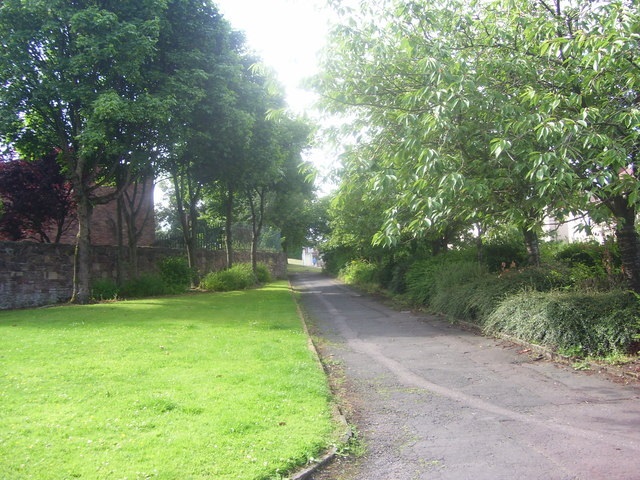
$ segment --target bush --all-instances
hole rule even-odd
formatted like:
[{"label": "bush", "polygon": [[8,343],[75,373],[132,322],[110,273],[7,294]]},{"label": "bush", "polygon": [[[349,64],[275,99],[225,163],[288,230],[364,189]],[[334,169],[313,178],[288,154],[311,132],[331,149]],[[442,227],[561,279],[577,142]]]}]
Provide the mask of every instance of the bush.
[{"label": "bush", "polygon": [[263,284],[268,283],[272,281],[271,273],[269,268],[267,264],[261,263],[257,263],[256,270],[255,274],[258,282]]},{"label": "bush", "polygon": [[378,283],[378,271],[377,266],[365,260],[353,260],[340,270],[339,277],[346,283],[361,286],[368,286]]},{"label": "bush", "polygon": [[500,274],[490,273],[486,267],[476,262],[462,260],[447,262],[445,257],[436,257],[417,262],[410,267],[406,277],[407,291],[405,298],[414,305],[425,306],[433,311],[444,314],[451,318],[475,323],[482,324],[505,296],[525,290],[548,291],[566,286],[570,280],[567,268],[531,267],[520,270],[505,271]]},{"label": "bush", "polygon": [[443,264],[442,258],[437,257],[427,258],[416,262],[408,268],[405,281],[406,289],[406,299],[414,305],[428,305],[436,291],[436,281],[437,273]]},{"label": "bush", "polygon": [[92,282],[91,293],[92,298],[97,301],[110,300],[117,299],[119,292],[119,288],[113,280],[109,279],[100,279]]},{"label": "bush", "polygon": [[404,294],[407,290],[406,277],[410,267],[410,265],[406,260],[393,265],[388,266],[389,274],[384,286],[394,294]]},{"label": "bush", "polygon": [[168,257],[161,260],[158,264],[161,279],[169,286],[183,287],[185,289],[191,285],[195,272],[189,267],[187,259],[180,257]]},{"label": "bush", "polygon": [[618,288],[623,284],[623,277],[620,270],[621,260],[616,245],[611,243],[604,245],[592,242],[566,244],[562,243],[550,244],[551,255],[554,260],[568,267],[572,287],[577,290],[599,290],[603,291]]},{"label": "bush", "polygon": [[357,256],[354,249],[343,246],[330,247],[324,246],[322,250],[322,256],[324,264],[323,269],[329,273],[334,275],[338,275],[339,271],[352,260]]},{"label": "bush", "polygon": [[486,268],[477,262],[462,261],[453,263],[445,263],[441,265],[434,271],[435,275],[434,279],[435,287],[433,294],[429,302],[429,308],[435,311],[443,313],[453,318],[472,320],[467,318],[468,304],[467,300],[474,289],[474,282],[481,277],[485,277],[487,274]]},{"label": "bush", "polygon": [[569,266],[582,265],[591,267],[602,266],[602,260],[604,252],[604,247],[594,242],[586,242],[584,243],[561,243],[557,245],[557,249],[553,255],[553,259],[563,262]]},{"label": "bush", "polygon": [[122,286],[120,290],[120,295],[125,298],[140,298],[167,295],[171,294],[182,293],[185,289],[175,286],[167,285],[163,279],[158,275],[145,274],[137,278],[126,281]]},{"label": "bush", "polygon": [[488,243],[482,246],[482,260],[491,272],[499,272],[502,268],[503,264],[509,266],[514,262],[518,266],[525,265],[527,261],[527,254],[522,241],[517,242],[501,243]]},{"label": "bush", "polygon": [[252,269],[251,264],[238,264],[229,269],[210,273],[203,278],[200,283],[201,288],[208,291],[227,291],[242,290],[248,288],[257,284],[258,280]]},{"label": "bush", "polygon": [[555,349],[562,353],[603,356],[618,353],[627,353],[640,329],[640,311],[636,298],[622,291],[614,291],[606,293],[526,292],[511,296],[502,301],[496,310],[489,316],[485,326],[485,333],[504,333],[520,339]]}]

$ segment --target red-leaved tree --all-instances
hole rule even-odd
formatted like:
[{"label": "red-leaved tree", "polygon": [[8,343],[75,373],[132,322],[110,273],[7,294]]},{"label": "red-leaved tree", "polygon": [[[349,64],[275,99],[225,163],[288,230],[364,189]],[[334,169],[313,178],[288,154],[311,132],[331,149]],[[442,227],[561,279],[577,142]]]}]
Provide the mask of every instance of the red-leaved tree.
[{"label": "red-leaved tree", "polygon": [[46,243],[58,243],[63,233],[70,227],[75,209],[71,185],[62,172],[57,161],[57,153],[52,153],[36,161],[8,160],[0,162],[0,198],[2,205],[0,212],[0,237],[14,241],[28,239]]}]

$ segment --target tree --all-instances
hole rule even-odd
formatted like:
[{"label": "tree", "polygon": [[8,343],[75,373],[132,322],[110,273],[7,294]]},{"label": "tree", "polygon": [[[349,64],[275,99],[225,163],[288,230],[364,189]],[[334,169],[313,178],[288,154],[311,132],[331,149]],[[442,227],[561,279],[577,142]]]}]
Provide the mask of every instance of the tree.
[{"label": "tree", "polygon": [[[636,291],[640,291],[640,245],[635,225],[640,186],[636,164],[640,133],[637,128],[640,102],[639,67],[637,38],[640,13],[632,2],[620,1],[596,2],[566,2],[558,0],[547,2],[541,0],[513,2],[512,8],[507,9],[496,3],[487,9],[483,24],[492,26],[486,30],[481,52],[496,51],[500,57],[535,65],[536,80],[523,85],[510,81],[508,88],[519,95],[520,102],[528,108],[528,114],[511,121],[509,130],[496,141],[507,154],[511,153],[513,139],[533,133],[541,148],[530,150],[527,159],[529,165],[528,178],[535,180],[536,193],[546,198],[559,192],[572,192],[571,198],[582,200],[565,204],[566,209],[587,211],[595,219],[612,218],[616,223],[616,236],[629,286]],[[489,40],[497,28],[505,31],[513,40],[509,45]]]},{"label": "tree", "polygon": [[238,151],[244,151],[250,129],[250,119],[238,106],[238,93],[242,84],[244,67],[240,60],[244,42],[242,36],[234,32],[211,3],[192,0],[180,0],[170,4],[159,42],[160,57],[154,67],[159,80],[159,90],[173,105],[171,114],[160,130],[161,171],[169,175],[173,187],[177,212],[190,266],[195,267],[196,232],[204,194],[234,162]]},{"label": "tree", "polygon": [[27,158],[33,158],[57,148],[59,160],[73,186],[74,198],[77,205],[78,230],[72,302],[86,303],[89,299],[90,265],[90,225],[93,205],[111,200],[118,195],[117,191],[107,197],[99,197],[96,192],[101,185],[113,184],[115,171],[124,166],[130,167],[130,177],[135,176],[137,164],[148,160],[149,144],[159,119],[167,116],[164,102],[150,94],[150,84],[146,75],[146,68],[155,53],[165,1],[153,0],[143,3],[132,0],[106,4],[89,0],[76,2],[53,0],[46,2],[23,2],[19,0],[5,0],[0,7],[0,36],[3,46],[0,56],[0,133],[5,142],[12,145]]},{"label": "tree", "polygon": [[3,210],[0,216],[0,233],[12,241],[31,239],[45,243],[58,243],[61,237],[69,228],[75,209],[71,185],[61,171],[57,161],[57,153],[54,152],[42,158],[31,162],[11,160],[0,163],[0,196],[3,206]]},{"label": "tree", "polygon": [[[267,221],[273,223],[279,213],[276,209],[283,206],[284,198],[297,192],[300,194],[304,192],[305,179],[300,172],[302,164],[301,153],[307,145],[310,133],[309,127],[305,121],[289,118],[285,112],[267,114],[265,110],[263,118],[258,117],[255,125],[250,148],[251,166],[245,177],[245,196],[249,209],[252,232],[251,258],[254,271],[257,264],[257,251],[263,226]],[[288,213],[293,215],[302,211],[298,206]],[[281,101],[277,96],[274,100],[276,106]]]},{"label": "tree", "polygon": [[[124,259],[123,248],[125,244],[123,237],[123,229],[126,233],[127,261],[129,278],[138,278],[138,244],[148,224],[154,221],[153,214],[153,209],[149,207],[148,199],[154,187],[153,174],[153,165],[149,164],[145,173],[141,172],[136,180],[127,186],[120,186],[121,194],[117,199],[117,215],[114,225],[118,240],[118,264],[117,273],[118,283],[122,281]],[[127,180],[116,177],[116,186],[121,181]]]},{"label": "tree", "polygon": [[327,231],[327,205],[316,199],[312,179],[314,174],[312,165],[300,159],[300,150],[290,157],[284,168],[284,175],[282,179],[276,186],[275,196],[269,209],[268,216],[269,223],[280,231],[282,249],[287,255],[300,257],[303,246],[316,245]]},{"label": "tree", "polygon": [[[524,232],[532,233],[541,223],[545,208],[532,193],[532,187],[511,161],[503,162],[491,155],[490,142],[503,127],[499,122],[500,107],[510,100],[501,90],[488,90],[483,84],[485,60],[462,48],[460,35],[454,25],[462,25],[473,12],[468,5],[453,1],[429,6],[424,2],[398,2],[394,9],[386,10],[388,4],[355,14],[334,32],[334,44],[327,58],[327,70],[319,82],[331,109],[344,112],[357,123],[345,128],[347,137],[358,131],[358,145],[346,160],[368,165],[368,188],[384,207],[386,219],[374,236],[375,243],[391,245],[406,237],[430,237],[436,251],[450,242],[453,233],[469,229],[476,223],[493,223],[495,218],[508,218],[520,224]],[[536,263],[535,235],[524,235],[531,245],[532,261]],[[347,179],[344,183],[343,194],[357,184]],[[385,22],[377,21],[383,15]]]},{"label": "tree", "polygon": [[386,221],[376,241],[389,244],[408,234],[419,236],[433,230],[448,231],[448,225],[512,221],[521,228],[533,263],[537,257],[537,234],[544,216],[585,210],[599,219],[608,213],[617,220],[617,235],[630,285],[637,291],[640,287],[639,251],[634,225],[638,188],[635,160],[638,142],[638,52],[636,43],[638,12],[628,1],[588,2],[529,0],[478,2],[447,1],[434,4],[425,1],[372,3],[363,2],[360,11],[352,10],[334,32],[323,75],[317,81],[331,109],[344,113],[352,120],[346,130],[347,137],[356,131],[376,164],[370,184],[375,194],[395,196],[386,208]]}]

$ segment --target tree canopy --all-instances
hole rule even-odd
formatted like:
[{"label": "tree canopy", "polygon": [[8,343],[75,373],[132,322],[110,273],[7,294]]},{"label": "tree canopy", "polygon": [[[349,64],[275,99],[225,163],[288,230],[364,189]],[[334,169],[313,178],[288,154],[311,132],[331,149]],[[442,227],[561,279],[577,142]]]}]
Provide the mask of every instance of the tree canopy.
[{"label": "tree canopy", "polygon": [[637,49],[640,15],[632,1],[587,2],[558,0],[440,1],[406,1],[363,2],[351,9],[338,5],[341,20],[331,34],[322,74],[315,80],[328,110],[347,119],[341,138],[354,144],[345,160],[345,174],[338,198],[358,197],[386,214],[370,240],[387,246],[408,237],[444,236],[451,231],[465,232],[476,226],[481,231],[508,222],[520,228],[532,262],[536,261],[537,238],[546,215],[561,218],[569,213],[587,212],[593,219],[614,221],[629,284],[640,292],[640,246],[634,229],[639,187],[636,163],[640,119],[638,79],[640,61]]},{"label": "tree canopy", "polygon": [[[76,255],[73,300],[84,303],[89,300],[91,218],[94,205],[122,197],[128,186],[151,173],[172,178],[180,226],[193,264],[195,227],[202,214],[205,192],[221,187],[227,195],[228,219],[232,219],[235,195],[241,195],[260,184],[277,185],[284,171],[284,158],[296,159],[293,149],[302,150],[304,142],[292,139],[291,131],[265,117],[270,109],[281,108],[282,93],[270,91],[272,81],[251,66],[259,61],[248,51],[242,35],[234,30],[211,1],[169,0],[98,2],[93,0],[33,2],[6,0],[0,4],[0,141],[16,150],[24,160],[33,160],[54,151],[71,186],[79,225]],[[112,186],[108,196],[99,187]],[[128,239],[135,244],[135,233]]]},{"label": "tree canopy", "polygon": [[0,235],[10,240],[32,239],[44,243],[58,243],[62,235],[70,226],[75,206],[72,197],[71,185],[61,171],[57,159],[57,153],[53,153],[31,162],[11,160],[0,163],[0,199],[3,207],[0,216]]},{"label": "tree canopy", "polygon": [[155,125],[164,115],[166,104],[151,93],[146,67],[154,55],[165,1],[123,1],[104,6],[98,1],[69,2],[58,0],[47,2],[26,2],[7,0],[0,7],[0,37],[3,47],[0,53],[0,129],[4,141],[12,145],[26,158],[36,157],[54,150],[59,151],[59,159],[72,184],[77,210],[79,230],[74,280],[74,299],[83,303],[89,300],[90,222],[93,204],[110,200],[97,195],[98,187],[113,182],[116,171],[126,167],[134,177],[137,164],[147,160]]}]

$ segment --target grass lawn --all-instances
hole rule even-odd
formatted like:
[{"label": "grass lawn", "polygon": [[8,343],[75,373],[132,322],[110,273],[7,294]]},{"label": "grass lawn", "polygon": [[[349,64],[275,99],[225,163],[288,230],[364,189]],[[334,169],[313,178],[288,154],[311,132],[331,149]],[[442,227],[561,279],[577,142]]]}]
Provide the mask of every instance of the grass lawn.
[{"label": "grass lawn", "polygon": [[0,312],[0,479],[274,479],[318,454],[335,438],[327,382],[309,349],[286,282],[277,282],[262,289],[218,294],[200,294],[113,303]]}]

